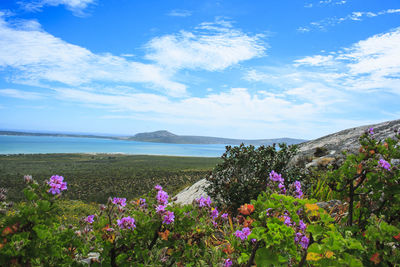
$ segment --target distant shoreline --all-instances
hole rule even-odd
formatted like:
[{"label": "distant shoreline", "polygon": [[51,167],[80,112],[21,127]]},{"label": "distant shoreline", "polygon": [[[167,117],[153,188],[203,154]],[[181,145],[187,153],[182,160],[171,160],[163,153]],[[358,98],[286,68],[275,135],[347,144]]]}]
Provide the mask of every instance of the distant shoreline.
[{"label": "distant shoreline", "polygon": [[37,133],[33,132],[7,131],[0,131],[0,135],[5,136],[26,136],[59,137],[86,138],[90,138],[125,141],[132,141],[150,143],[173,144],[184,144],[201,145],[205,144],[210,145],[214,144],[229,145],[234,146],[243,143],[247,145],[252,145],[256,146],[263,145],[267,146],[280,143],[285,143],[289,145],[302,143],[308,140],[289,138],[259,139],[250,140],[246,139],[237,139],[217,137],[201,136],[193,136],[177,135],[164,130],[165,131],[160,131],[145,133],[139,133],[132,136],[116,136],[76,134],[56,133]]},{"label": "distant shoreline", "polygon": [[40,155],[44,156],[55,155],[73,155],[82,156],[86,155],[99,156],[103,155],[108,156],[138,156],[159,157],[164,157],[185,158],[219,158],[221,157],[201,156],[196,156],[180,155],[176,155],[154,154],[135,154],[120,152],[67,152],[63,153],[0,153],[0,157],[3,156],[11,156],[9,157],[16,156],[31,156]]}]

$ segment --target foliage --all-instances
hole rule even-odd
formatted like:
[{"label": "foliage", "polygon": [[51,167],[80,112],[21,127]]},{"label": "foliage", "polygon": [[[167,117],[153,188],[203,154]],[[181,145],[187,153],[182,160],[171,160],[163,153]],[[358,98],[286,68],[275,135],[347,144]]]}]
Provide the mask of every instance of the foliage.
[{"label": "foliage", "polygon": [[55,173],[68,177],[69,189],[65,194],[64,198],[74,200],[81,200],[87,202],[105,203],[110,195],[116,195],[127,197],[138,197],[148,192],[157,183],[161,184],[169,191],[175,193],[205,177],[219,161],[217,158],[193,157],[180,157],[133,155],[105,154],[46,154],[24,155],[0,155],[0,187],[8,188],[8,199],[12,201],[19,201],[23,199],[22,191],[24,187],[24,183],[20,178],[28,173],[40,182],[43,182],[44,177],[49,177]]},{"label": "foliage", "polygon": [[288,167],[289,160],[295,155],[298,146],[288,146],[285,144],[279,144],[279,150],[275,145],[266,147],[262,146],[257,148],[251,145],[249,146],[242,145],[235,147],[227,146],[226,151],[221,157],[223,161],[215,167],[211,175],[206,179],[211,183],[206,192],[220,205],[225,206],[233,212],[241,205],[245,203],[249,203],[251,199],[257,198],[258,194],[266,189],[266,181],[269,173],[274,170],[289,179],[285,182],[286,186],[295,180],[302,180],[301,168],[293,167]]},{"label": "foliage", "polygon": [[391,266],[399,261],[399,257],[398,252],[399,244],[393,237],[400,225],[400,170],[396,164],[400,157],[400,135],[398,132],[395,138],[388,138],[385,140],[375,140],[372,128],[360,137],[360,142],[361,146],[357,155],[348,154],[343,164],[336,170],[328,172],[330,186],[333,190],[337,191],[342,198],[348,201],[347,211],[343,217],[344,222],[356,237],[367,245],[367,250],[366,254],[370,254],[366,263],[372,262],[387,266]]}]

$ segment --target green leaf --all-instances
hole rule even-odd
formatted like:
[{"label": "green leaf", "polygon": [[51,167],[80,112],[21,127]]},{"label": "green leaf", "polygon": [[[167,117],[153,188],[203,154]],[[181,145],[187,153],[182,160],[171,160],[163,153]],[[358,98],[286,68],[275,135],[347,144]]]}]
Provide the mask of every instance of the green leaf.
[{"label": "green leaf", "polygon": [[45,212],[49,211],[50,209],[50,202],[46,200],[41,200],[40,202],[39,200],[38,206],[40,211]]},{"label": "green leaf", "polygon": [[269,266],[276,265],[280,263],[279,259],[278,254],[273,252],[273,251],[268,249],[264,247],[265,248],[258,249],[255,256],[255,261],[258,267],[259,266]]},{"label": "green leaf", "polygon": [[33,229],[36,233],[40,240],[41,239],[46,239],[52,236],[52,234],[49,230],[49,228],[45,225],[37,225],[33,227]]}]

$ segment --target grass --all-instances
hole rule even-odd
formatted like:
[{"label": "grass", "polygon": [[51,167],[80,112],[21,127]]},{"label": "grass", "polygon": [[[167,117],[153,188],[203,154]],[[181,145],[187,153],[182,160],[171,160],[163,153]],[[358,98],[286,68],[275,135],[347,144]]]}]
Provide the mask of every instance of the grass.
[{"label": "grass", "polygon": [[68,188],[64,198],[88,202],[105,203],[110,196],[125,197],[131,199],[145,194],[157,184],[162,185],[166,191],[173,195],[186,186],[192,184],[208,175],[215,165],[221,161],[219,158],[159,156],[139,155],[99,154],[94,155],[88,154],[22,154],[18,155],[0,155],[0,186],[8,189],[8,200],[18,201],[23,199],[22,191],[24,187],[23,176],[29,174],[40,183],[48,179],[55,174],[62,175],[68,183]]}]

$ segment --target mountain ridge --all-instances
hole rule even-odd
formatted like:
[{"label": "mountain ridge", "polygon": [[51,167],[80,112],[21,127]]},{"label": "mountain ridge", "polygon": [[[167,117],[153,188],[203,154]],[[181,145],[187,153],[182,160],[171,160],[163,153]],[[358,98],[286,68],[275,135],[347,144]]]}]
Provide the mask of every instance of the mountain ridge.
[{"label": "mountain ridge", "polygon": [[43,136],[66,137],[95,138],[119,140],[134,141],[142,142],[161,143],[186,144],[214,144],[237,145],[243,143],[247,145],[271,145],[275,143],[298,144],[307,141],[303,139],[285,138],[287,137],[270,139],[256,139],[252,140],[248,139],[235,139],[229,138],[189,135],[176,135],[166,130],[162,130],[151,132],[138,133],[132,136],[115,136],[82,134],[60,133],[46,133],[22,131],[11,131],[1,130],[0,135],[9,135],[32,136]]}]

